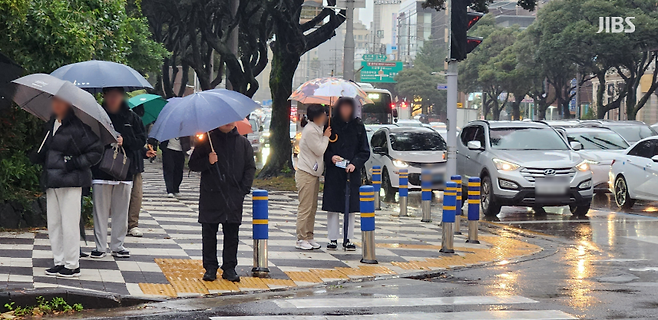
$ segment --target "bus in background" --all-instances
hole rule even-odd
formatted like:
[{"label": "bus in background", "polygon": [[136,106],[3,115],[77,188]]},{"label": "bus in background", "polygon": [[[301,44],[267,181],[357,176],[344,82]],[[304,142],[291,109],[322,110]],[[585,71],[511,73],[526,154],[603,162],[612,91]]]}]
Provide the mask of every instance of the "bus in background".
[{"label": "bus in background", "polygon": [[370,83],[358,83],[362,90],[366,92],[370,100],[372,100],[374,104],[367,104],[362,106],[360,111],[362,120],[363,120],[364,124],[392,124],[396,122],[393,120],[397,118],[397,111],[390,92],[387,90],[374,88]]}]

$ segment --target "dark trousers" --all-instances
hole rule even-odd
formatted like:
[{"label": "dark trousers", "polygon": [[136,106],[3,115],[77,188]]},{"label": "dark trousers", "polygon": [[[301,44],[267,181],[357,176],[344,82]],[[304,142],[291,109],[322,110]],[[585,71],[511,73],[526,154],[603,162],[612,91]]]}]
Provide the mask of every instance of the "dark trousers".
[{"label": "dark trousers", "polygon": [[165,148],[162,149],[163,172],[167,193],[179,193],[179,188],[181,183],[183,179],[184,165],[185,161],[185,153],[181,151],[177,151]]},{"label": "dark trousers", "polygon": [[[205,270],[217,270],[219,266],[217,256],[217,241],[218,223],[202,223],[202,244],[203,266]],[[238,236],[239,224],[231,223],[222,223],[222,229],[224,237],[223,241],[222,260],[223,258],[222,270],[227,270],[234,269],[237,265]]]}]

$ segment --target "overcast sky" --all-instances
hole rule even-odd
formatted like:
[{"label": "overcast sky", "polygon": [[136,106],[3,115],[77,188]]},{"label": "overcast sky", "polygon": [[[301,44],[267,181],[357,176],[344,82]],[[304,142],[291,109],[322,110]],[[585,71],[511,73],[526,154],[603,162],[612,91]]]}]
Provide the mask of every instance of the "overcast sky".
[{"label": "overcast sky", "polygon": [[359,15],[359,17],[362,22],[366,27],[370,28],[370,23],[372,22],[373,16],[373,9],[374,5],[373,4],[373,0],[366,0],[366,8],[358,9],[360,10]]}]

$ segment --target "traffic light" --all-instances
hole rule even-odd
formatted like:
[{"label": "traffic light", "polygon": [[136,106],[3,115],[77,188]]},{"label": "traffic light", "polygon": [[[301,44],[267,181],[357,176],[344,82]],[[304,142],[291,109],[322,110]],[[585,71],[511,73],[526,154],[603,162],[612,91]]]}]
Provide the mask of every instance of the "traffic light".
[{"label": "traffic light", "polygon": [[451,17],[451,36],[450,59],[460,61],[466,59],[468,53],[475,49],[483,40],[481,37],[471,37],[467,36],[467,31],[485,15],[479,12],[468,12],[467,7],[471,1],[467,0],[452,0]]}]

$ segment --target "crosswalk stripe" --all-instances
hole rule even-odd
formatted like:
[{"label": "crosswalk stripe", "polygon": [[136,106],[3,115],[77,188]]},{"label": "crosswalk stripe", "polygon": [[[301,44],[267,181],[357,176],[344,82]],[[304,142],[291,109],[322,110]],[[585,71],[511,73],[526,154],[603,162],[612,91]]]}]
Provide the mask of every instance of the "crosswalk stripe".
[{"label": "crosswalk stripe", "polygon": [[502,310],[498,311],[478,311],[456,312],[422,313],[408,313],[386,314],[364,315],[323,315],[305,316],[301,315],[297,316],[293,315],[273,316],[242,316],[220,317],[211,317],[210,320],[253,320],[270,319],[275,320],[279,319],[294,320],[354,320],[363,319],[367,320],[371,319],[384,320],[425,320],[429,319],[436,320],[471,320],[475,319],[482,320],[550,320],[577,319],[577,318],[559,310],[509,311]]},{"label": "crosswalk stripe", "polygon": [[407,298],[349,298],[311,299],[296,299],[278,300],[272,301],[282,308],[295,308],[299,309],[312,308],[331,308],[339,306],[345,308],[359,308],[383,306],[381,307],[396,306],[402,307],[407,306],[449,305],[471,305],[494,304],[508,304],[537,303],[537,301],[527,298],[519,296],[458,296],[456,297],[429,297]]}]

